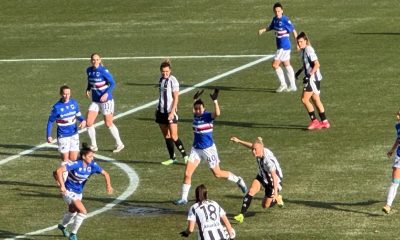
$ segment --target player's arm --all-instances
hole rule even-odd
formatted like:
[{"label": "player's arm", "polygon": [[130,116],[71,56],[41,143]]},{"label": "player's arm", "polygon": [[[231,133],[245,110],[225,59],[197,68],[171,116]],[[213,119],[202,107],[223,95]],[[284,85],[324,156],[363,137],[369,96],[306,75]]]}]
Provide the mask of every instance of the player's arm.
[{"label": "player's arm", "polygon": [[278,188],[278,184],[279,180],[278,176],[276,172],[276,170],[275,168],[272,172],[271,170],[271,175],[273,180],[274,192],[274,198],[276,201],[276,197],[279,195]]},{"label": "player's arm", "polygon": [[270,27],[266,27],[259,29],[258,34],[259,35],[261,35],[265,32],[267,32],[271,30]]},{"label": "player's arm", "polygon": [[397,138],[394,143],[390,151],[387,152],[387,156],[390,157],[391,157],[398,146],[399,146],[400,142],[400,138]]},{"label": "player's arm", "polygon": [[172,121],[174,118],[175,113],[177,112],[177,108],[179,100],[179,91],[174,91],[173,90],[172,95],[173,98],[171,111],[168,116],[168,120]]},{"label": "player's arm", "polygon": [[293,33],[294,43],[295,41],[297,50],[300,50],[300,48],[298,44],[297,43],[297,38],[298,34],[296,30],[294,28],[292,32]]},{"label": "player's arm", "polygon": [[215,119],[220,116],[221,113],[220,108],[220,107],[217,100],[218,98],[219,93],[219,89],[214,89],[214,91],[210,96],[213,101],[214,105],[214,112],[212,114],[212,119]]},{"label": "player's arm", "polygon": [[50,143],[53,141],[53,137],[52,139],[51,135],[53,124],[57,117],[57,111],[55,107],[54,106],[49,116],[47,124],[46,133],[46,140],[49,144]]},{"label": "player's arm", "polygon": [[63,177],[63,172],[67,171],[66,167],[64,166],[66,165],[61,165],[63,166],[58,167],[56,171],[56,174],[58,185],[60,187],[60,191],[63,195],[66,191],[66,190]]},{"label": "player's arm", "polygon": [[86,126],[86,120],[83,116],[79,109],[79,106],[76,102],[76,117],[80,123],[79,126],[81,128],[85,128]]},{"label": "player's arm", "polygon": [[110,176],[104,169],[103,171],[102,169],[101,174],[104,176],[106,185],[106,190],[108,194],[112,194],[113,193],[113,189],[111,185],[111,181]]},{"label": "player's arm", "polygon": [[111,74],[107,69],[103,69],[102,74],[104,78],[109,86],[107,89],[107,91],[101,96],[100,101],[102,102],[106,102],[108,98],[108,97],[111,93],[115,87],[116,84],[114,80],[112,75]]},{"label": "player's arm", "polygon": [[313,63],[314,65],[311,71],[309,72],[311,73],[307,73],[311,76],[313,76],[318,70],[320,68],[320,64],[318,60],[314,60]]},{"label": "player's arm", "polygon": [[226,216],[226,215],[222,216],[221,215],[221,219],[225,226],[226,226],[230,239],[234,239],[236,236],[235,230],[232,227],[227,217]]},{"label": "player's arm", "polygon": [[245,141],[242,140],[234,136],[230,138],[230,141],[241,144],[242,145],[246,147],[251,149],[253,144],[249,142]]},{"label": "player's arm", "polygon": [[193,221],[189,220],[188,223],[188,225],[187,229],[181,232],[180,233],[181,236],[184,237],[189,237],[190,234],[193,233],[195,226],[195,221]]}]

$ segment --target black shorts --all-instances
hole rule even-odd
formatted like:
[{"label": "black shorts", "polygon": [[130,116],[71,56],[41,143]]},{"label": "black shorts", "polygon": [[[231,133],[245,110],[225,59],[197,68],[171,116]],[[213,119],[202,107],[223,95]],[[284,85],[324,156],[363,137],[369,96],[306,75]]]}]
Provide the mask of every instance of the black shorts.
[{"label": "black shorts", "polygon": [[273,185],[271,184],[266,183],[261,175],[258,174],[255,179],[259,181],[264,188],[265,190],[265,197],[272,198],[274,194],[273,193]]},{"label": "black shorts", "polygon": [[315,81],[311,79],[307,80],[309,81],[304,81],[303,84],[303,90],[306,92],[314,92],[319,93],[320,91],[320,81]]},{"label": "black shorts", "polygon": [[175,112],[174,117],[172,121],[169,121],[168,119],[168,115],[170,114],[166,113],[162,113],[159,111],[156,112],[156,117],[155,122],[159,124],[163,124],[178,123],[178,117],[176,113]]}]

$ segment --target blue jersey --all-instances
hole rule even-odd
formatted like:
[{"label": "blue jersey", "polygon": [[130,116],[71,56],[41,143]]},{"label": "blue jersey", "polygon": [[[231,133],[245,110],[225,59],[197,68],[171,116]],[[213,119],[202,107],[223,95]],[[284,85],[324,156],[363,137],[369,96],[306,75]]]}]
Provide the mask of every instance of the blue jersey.
[{"label": "blue jersey", "polygon": [[74,99],[69,99],[69,102],[63,102],[60,100],[55,104],[54,104],[48,119],[47,128],[47,133],[46,138],[50,138],[52,129],[53,122],[57,122],[57,138],[68,137],[76,134],[78,131],[76,123],[77,118],[81,123],[84,119],[80,111],[79,112],[79,107],[77,103]]},{"label": "blue jersey", "polygon": [[112,90],[113,90],[115,86],[115,82],[112,76],[109,72],[103,65],[99,65],[99,67],[98,68],[90,67],[86,69],[88,80],[87,91],[91,90],[92,100],[94,102],[100,102],[100,99],[103,94],[108,93],[108,97],[107,101],[113,99],[112,94]]},{"label": "blue jersey", "polygon": [[294,31],[294,26],[291,22],[288,17],[283,15],[281,18],[274,17],[268,28],[270,29],[268,30],[275,30],[277,50],[278,49],[290,50],[291,48],[291,44],[289,36],[290,36],[290,33]]},{"label": "blue jersey", "polygon": [[197,149],[205,149],[212,146],[214,144],[213,137],[213,121],[212,114],[209,112],[205,111],[201,116],[198,116],[194,115],[193,124],[194,138],[193,147]]},{"label": "blue jersey", "polygon": [[[400,123],[397,123],[395,127],[396,128],[397,136],[397,140],[399,140],[400,138]],[[398,146],[397,149],[397,156],[400,157],[400,146]]]},{"label": "blue jersey", "polygon": [[90,175],[95,174],[99,174],[104,170],[94,161],[93,161],[88,165],[84,168],[84,161],[80,159],[77,160],[69,163],[65,165],[68,175],[67,179],[65,183],[65,186],[68,191],[71,191],[79,194],[82,193],[86,182],[90,176]]}]

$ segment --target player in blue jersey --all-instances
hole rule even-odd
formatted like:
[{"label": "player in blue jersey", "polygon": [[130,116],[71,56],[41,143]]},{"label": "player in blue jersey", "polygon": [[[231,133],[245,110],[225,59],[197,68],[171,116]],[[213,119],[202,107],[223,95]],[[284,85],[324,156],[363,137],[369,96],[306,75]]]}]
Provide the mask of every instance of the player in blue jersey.
[{"label": "player in blue jersey", "polygon": [[[280,86],[276,90],[276,92],[291,91],[296,91],[297,89],[295,82],[295,76],[293,68],[290,62],[291,45],[290,38],[290,33],[293,33],[294,38],[296,41],[297,33],[293,25],[287,16],[283,15],[283,6],[279,3],[274,3],[273,9],[275,16],[267,27],[259,29],[258,34],[260,35],[266,32],[274,30],[275,31],[276,39],[277,50],[274,59],[272,63],[272,67],[276,72],[277,75],[280,82]],[[282,62],[286,69],[288,78],[290,83],[290,87],[287,86],[284,73],[280,66]]]},{"label": "player in blue jersey", "polygon": [[[236,235],[235,231],[232,227],[229,221],[223,208],[216,202],[208,199],[207,188],[202,184],[197,186],[195,191],[196,203],[191,206],[189,210],[187,219],[188,221],[188,228],[180,233],[182,237],[188,237],[194,230],[196,223],[198,228],[198,240],[221,240],[234,239]],[[223,226],[222,223],[226,226],[226,231]]]},{"label": "player in blue jersey", "polygon": [[158,123],[166,144],[169,155],[169,159],[161,163],[164,165],[170,165],[178,162],[177,161],[174,151],[174,144],[181,154],[184,159],[186,164],[188,157],[183,144],[178,135],[178,119],[177,110],[179,98],[179,83],[177,79],[171,74],[171,64],[168,58],[161,63],[160,68],[161,75],[159,81],[159,100],[157,105],[156,114],[155,112],[156,117],[155,121]]},{"label": "player in blue jersey", "polygon": [[[300,51],[303,69],[305,73],[305,77],[303,79],[303,91],[301,100],[307,111],[311,120],[307,128],[309,130],[319,129],[324,128],[330,128],[330,124],[326,117],[325,109],[320,97],[320,88],[322,77],[320,70],[320,63],[314,49],[311,45],[309,40],[307,36],[303,31],[297,37],[297,43],[301,51]],[[318,110],[320,121],[316,118],[313,102]]]},{"label": "player in blue jersey", "polygon": [[95,129],[93,125],[97,116],[99,111],[103,114],[105,123],[116,142],[113,152],[118,153],[124,148],[124,144],[122,143],[118,129],[113,122],[114,104],[114,100],[112,94],[112,92],[115,86],[115,82],[110,72],[102,64],[100,55],[94,52],[91,56],[91,62],[92,66],[88,67],[86,71],[88,80],[86,92],[87,97],[92,99],[92,103],[89,107],[87,115],[87,122],[88,134],[91,141],[91,147],[93,151],[98,151]]},{"label": "player in blue jersey", "polygon": [[76,120],[80,121],[79,127],[83,129],[86,125],[86,120],[83,118],[78,106],[77,101],[71,98],[71,90],[68,86],[64,85],[60,87],[59,94],[61,95],[61,99],[53,105],[47,124],[46,139],[48,143],[52,143],[53,139],[51,135],[53,123],[56,122],[57,126],[57,135],[58,149],[61,154],[61,160],[65,163],[70,160],[72,161],[76,160],[79,152],[79,138]]},{"label": "player in blue jersey", "polygon": [[388,191],[386,204],[382,209],[386,214],[390,213],[392,204],[396,196],[398,187],[400,183],[400,130],[400,110],[397,114],[397,124],[395,125],[397,136],[391,149],[388,151],[387,156],[390,158],[396,150],[396,154],[393,162],[392,169],[392,181]]},{"label": "player in blue jersey", "polygon": [[[106,184],[106,190],[108,194],[112,194],[113,190],[109,174],[98,165],[94,160],[94,154],[92,150],[84,144],[82,144],[82,148],[80,152],[80,158],[75,161],[59,167],[56,171],[58,184],[59,184],[60,190],[64,200],[68,206],[68,211],[64,214],[62,219],[58,225],[58,229],[62,231],[63,235],[71,240],[77,240],[77,232],[87,215],[87,211],[82,202],[82,195],[83,189],[89,177],[93,174],[100,174],[104,176]],[[62,173],[66,171],[68,172],[68,177],[64,184]],[[67,227],[71,223],[71,232],[67,231]]]},{"label": "player in blue jersey", "polygon": [[207,161],[210,169],[216,178],[224,178],[237,184],[244,194],[245,192],[246,194],[247,188],[243,179],[228,171],[221,170],[219,165],[220,161],[213,138],[213,131],[214,121],[220,114],[220,108],[217,100],[219,89],[215,89],[212,95],[210,94],[214,104],[214,112],[209,112],[205,110],[203,101],[199,98],[199,92],[195,94],[193,108],[194,117],[193,122],[194,139],[189,159],[186,165],[183,182],[181,199],[174,202],[177,205],[182,205],[187,204],[189,191],[191,186],[191,177],[201,161]]},{"label": "player in blue jersey", "polygon": [[253,181],[248,192],[244,197],[241,209],[241,213],[235,216],[234,219],[241,223],[243,222],[246,213],[250,205],[255,194],[261,190],[261,186],[265,189],[264,197],[262,203],[262,208],[268,208],[272,206],[276,203],[278,206],[283,207],[284,203],[282,197],[279,193],[282,188],[282,182],[283,174],[279,163],[277,159],[274,155],[269,149],[265,148],[261,137],[258,137],[253,143],[241,140],[237,137],[233,137],[229,140],[238,143],[252,150],[252,155],[256,158],[259,171],[256,177]]}]

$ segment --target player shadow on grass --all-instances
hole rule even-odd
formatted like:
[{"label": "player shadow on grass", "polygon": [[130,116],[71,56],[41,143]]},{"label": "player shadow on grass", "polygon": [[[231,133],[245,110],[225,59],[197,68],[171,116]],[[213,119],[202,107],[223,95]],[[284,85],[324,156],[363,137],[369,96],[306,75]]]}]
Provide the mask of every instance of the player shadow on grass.
[{"label": "player shadow on grass", "polygon": [[[21,234],[10,232],[5,230],[1,230],[0,228],[0,238],[10,238],[21,235]],[[24,238],[27,239],[31,239],[29,238]]]},{"label": "player shadow on grass", "polygon": [[15,181],[4,180],[0,180],[0,185],[5,185],[18,186],[35,187],[52,188],[56,188],[56,186],[55,184],[51,185],[47,184],[41,184],[29,182]]},{"label": "player shadow on grass", "polygon": [[[45,151],[54,152],[54,148],[43,147],[43,148],[36,149],[33,153],[22,155],[25,156],[43,158],[57,158],[60,156],[57,154],[48,154],[34,153],[36,152]],[[37,146],[30,145],[20,144],[0,144],[0,148],[14,149],[27,150],[28,150],[33,148]],[[4,155],[13,156],[19,154],[19,152],[17,153],[4,152],[0,152],[0,155]]]}]

